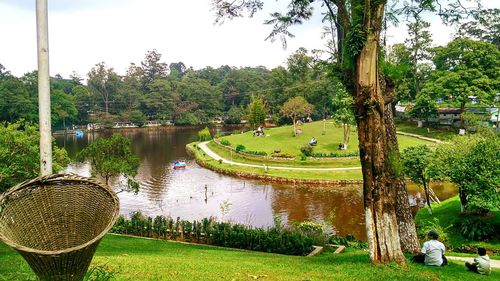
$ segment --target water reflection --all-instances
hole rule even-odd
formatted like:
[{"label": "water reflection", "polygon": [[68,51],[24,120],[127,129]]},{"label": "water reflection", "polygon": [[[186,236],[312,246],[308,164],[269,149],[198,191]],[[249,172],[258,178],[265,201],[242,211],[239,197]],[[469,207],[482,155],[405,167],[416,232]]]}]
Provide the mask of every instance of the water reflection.
[{"label": "water reflection", "polygon": [[[352,233],[359,239],[366,239],[361,186],[343,186],[339,187],[323,186],[308,187],[269,183],[234,178],[218,174],[197,165],[194,160],[189,158],[185,151],[185,145],[197,139],[197,128],[172,129],[139,129],[113,132],[122,134],[132,140],[134,153],[140,157],[141,161],[137,177],[141,188],[138,195],[125,192],[119,193],[121,205],[120,213],[128,215],[132,211],[139,210],[150,216],[165,215],[189,220],[213,217],[256,226],[269,226],[273,224],[274,216],[280,216],[285,223],[309,220],[333,224],[337,232],[342,235]],[[57,145],[66,148],[71,157],[97,138],[114,133],[108,131],[102,133],[86,134],[81,139],[74,136],[56,136]],[[439,199],[445,199],[456,194],[456,190],[448,185],[434,185],[434,190]],[[72,164],[67,167],[67,171],[86,176],[90,174],[88,164]],[[188,166],[185,170],[173,170],[171,166],[172,160],[185,159]],[[415,185],[409,185],[410,201],[419,202],[418,193],[423,194]],[[120,189],[120,180],[118,179],[110,183],[115,189]]]}]

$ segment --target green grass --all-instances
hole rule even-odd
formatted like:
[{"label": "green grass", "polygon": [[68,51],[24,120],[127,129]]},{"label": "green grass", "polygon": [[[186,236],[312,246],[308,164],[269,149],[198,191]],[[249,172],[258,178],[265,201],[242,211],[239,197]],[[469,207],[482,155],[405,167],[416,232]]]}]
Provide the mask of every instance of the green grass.
[{"label": "green grass", "polygon": [[[263,151],[269,154],[276,150],[294,155],[300,155],[300,148],[307,145],[311,138],[315,137],[319,143],[314,148],[314,152],[322,153],[339,152],[338,145],[343,142],[343,132],[342,128],[330,122],[316,121],[318,122],[306,123],[299,127],[303,133],[293,137],[293,126],[287,126],[265,129],[266,136],[253,136],[251,131],[242,134],[238,134],[222,137],[221,139],[228,140],[233,148],[240,144],[244,145],[248,151]],[[409,146],[413,146],[423,144],[432,144],[434,143],[412,137],[404,136],[399,135],[398,138],[400,148],[404,149]],[[353,130],[350,135],[350,141],[346,152],[351,152],[358,151],[358,143],[357,132],[355,132],[353,126]],[[326,128],[323,133],[324,126]]]},{"label": "green grass", "polygon": [[359,156],[355,157],[334,159],[333,158],[325,159],[313,159],[309,157],[306,161],[301,161],[299,157],[294,160],[282,160],[270,158],[265,158],[261,156],[245,155],[232,152],[224,147],[220,145],[215,144],[214,142],[210,142],[208,146],[211,150],[215,152],[223,158],[237,162],[252,164],[262,165],[264,163],[271,165],[289,167],[307,167],[311,168],[318,167],[333,167],[337,168],[342,167],[356,167],[361,165],[359,158]]},{"label": "green grass", "polygon": [[453,130],[446,128],[430,128],[428,133],[427,128],[419,128],[413,124],[405,122],[397,122],[397,130],[403,132],[421,135],[426,137],[433,138],[445,141],[450,140],[458,135],[458,129]]},{"label": "green grass", "polygon": [[[109,269],[115,272],[115,280],[254,280],[254,276],[262,280],[485,280],[484,276],[468,273],[462,263],[451,262],[449,266],[440,268],[411,264],[407,266],[399,266],[395,264],[371,266],[367,252],[350,250],[343,254],[337,255],[330,253],[323,253],[314,257],[306,257],[288,256],[197,245],[189,245],[170,242],[107,235],[103,240],[96,253],[92,265],[105,265]],[[0,280],[34,280],[34,276],[21,256],[0,242]],[[487,280],[496,280],[500,278],[499,270],[494,270]]]},{"label": "green grass", "polygon": [[[188,144],[187,148],[191,150],[199,161],[203,162],[205,167],[209,168],[218,172],[230,174],[236,176],[247,176],[251,177],[255,176],[260,177],[269,177],[289,179],[320,180],[362,180],[361,169],[357,170],[335,171],[309,171],[287,170],[282,170],[270,169],[266,172],[263,167],[261,168],[232,165],[224,163],[220,163],[207,155],[200,149],[192,149],[192,145],[197,143]],[[233,160],[237,161],[234,157]],[[259,163],[263,166],[262,162]],[[230,160],[230,157],[226,158]],[[267,164],[271,166],[271,163]]]},{"label": "green grass", "polygon": [[[452,247],[457,249],[463,245],[470,245],[476,247],[480,246],[491,250],[500,251],[500,234],[496,238],[489,241],[469,241],[465,239],[460,234],[454,226],[456,220],[462,216],[460,213],[460,201],[457,195],[438,204],[432,204],[433,211],[433,215],[430,215],[426,209],[424,208],[419,211],[415,217],[417,225],[423,225],[427,224],[435,219],[439,221],[439,226],[444,229],[448,237],[448,242]],[[496,225],[500,225],[500,211],[493,211],[489,222]]]},{"label": "green grass", "polygon": [[[301,126],[302,134],[292,137],[293,126],[278,127],[265,130],[266,136],[253,136],[251,132],[226,136],[219,139],[229,141],[233,148],[240,144],[244,145],[247,151],[263,151],[270,155],[275,150],[295,156],[301,155],[300,148],[306,145],[313,136],[318,140],[318,145],[314,147],[314,152],[326,153],[335,152],[340,152],[337,145],[343,141],[343,133],[342,128],[330,122],[319,121],[305,124]],[[253,174],[259,177],[267,177],[308,180],[362,180],[361,170],[337,171],[306,171],[269,169],[266,173],[263,168],[245,167],[219,163],[199,151],[195,151],[195,157],[205,163],[207,167],[217,171],[240,175],[249,175]],[[322,168],[326,167],[333,168],[360,167],[359,157],[317,159],[309,157],[304,161],[297,157],[293,160],[283,160],[260,156],[246,155],[235,153],[224,147],[212,142],[208,144],[209,148],[224,158],[236,162],[249,164],[287,167]],[[431,142],[412,137],[398,136],[399,143],[401,148],[423,144],[434,145]],[[347,153],[358,151],[357,133],[352,131]]]}]

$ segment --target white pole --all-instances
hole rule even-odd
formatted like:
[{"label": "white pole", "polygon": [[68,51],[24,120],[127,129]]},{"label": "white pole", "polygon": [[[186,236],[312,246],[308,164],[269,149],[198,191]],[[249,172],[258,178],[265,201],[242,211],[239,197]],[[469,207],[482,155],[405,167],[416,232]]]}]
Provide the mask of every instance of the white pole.
[{"label": "white pole", "polygon": [[36,0],[36,12],[37,34],[38,73],[38,87],[39,109],[40,144],[40,168],[42,176],[52,174],[52,147],[51,124],[50,95],[49,59],[48,36],[48,15],[47,0]]}]

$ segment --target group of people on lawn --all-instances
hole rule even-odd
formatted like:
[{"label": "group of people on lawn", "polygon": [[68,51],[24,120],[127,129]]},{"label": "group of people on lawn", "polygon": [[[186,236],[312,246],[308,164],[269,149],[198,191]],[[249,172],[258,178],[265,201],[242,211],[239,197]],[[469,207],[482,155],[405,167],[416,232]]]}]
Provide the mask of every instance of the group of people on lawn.
[{"label": "group of people on lawn", "polygon": [[[435,230],[431,230],[428,234],[428,241],[424,242],[421,253],[413,257],[411,261],[418,263],[422,263],[429,266],[444,266],[448,264],[448,262],[444,254],[445,252],[445,247],[442,242],[438,241],[439,235]],[[465,265],[469,271],[484,275],[489,275],[491,272],[490,260],[486,252],[485,248],[479,247],[478,250],[478,257],[474,258],[474,262],[472,263],[466,262]]]}]

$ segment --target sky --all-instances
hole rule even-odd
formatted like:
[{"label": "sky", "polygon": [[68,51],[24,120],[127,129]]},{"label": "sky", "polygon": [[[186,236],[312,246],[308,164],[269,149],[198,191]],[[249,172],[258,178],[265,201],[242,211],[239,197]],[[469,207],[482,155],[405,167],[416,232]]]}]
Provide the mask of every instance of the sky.
[{"label": "sky", "polygon": [[[199,69],[209,66],[216,68],[222,65],[239,67],[250,66],[264,66],[270,69],[285,64],[287,57],[300,47],[310,49],[324,49],[326,41],[321,39],[322,26],[321,17],[317,11],[312,20],[291,29],[296,38],[288,39],[287,49],[283,49],[280,41],[271,42],[265,40],[272,28],[263,24],[271,12],[282,9],[289,1],[266,0],[265,9],[252,18],[240,18],[225,22],[223,25],[214,24],[215,14],[208,0],[49,0],[49,40],[50,72],[52,76],[58,74],[67,77],[74,71],[84,78],[94,65],[103,61],[120,74],[124,74],[130,63],[140,64],[148,50],[155,49],[162,54],[162,61],[168,63],[181,61],[188,67]],[[0,0],[0,63],[18,77],[37,68],[35,0]],[[429,17],[435,45],[442,45],[451,40],[454,29],[441,24],[439,17]],[[397,27],[390,28],[387,34],[389,44],[403,42],[407,35],[404,22]],[[500,0],[481,0],[484,6],[490,8],[500,8]]]}]

